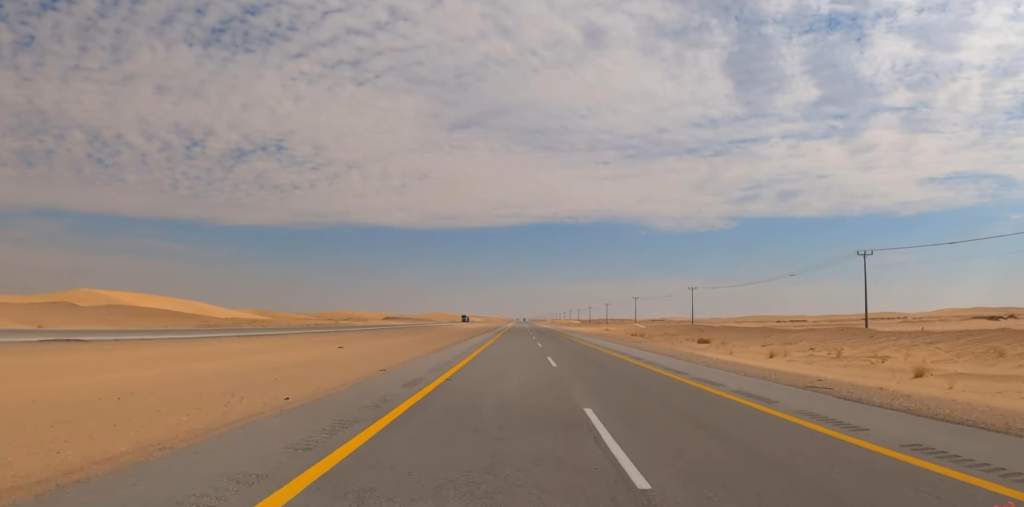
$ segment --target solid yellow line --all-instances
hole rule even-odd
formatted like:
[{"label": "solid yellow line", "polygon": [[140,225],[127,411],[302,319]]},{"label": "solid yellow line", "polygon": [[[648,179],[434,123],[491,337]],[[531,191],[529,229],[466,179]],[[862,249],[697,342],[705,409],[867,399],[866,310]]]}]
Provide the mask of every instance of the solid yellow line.
[{"label": "solid yellow line", "polygon": [[441,375],[349,440],[300,474],[269,496],[258,503],[255,507],[275,507],[284,506],[317,480],[371,439],[378,433],[460,370],[503,335],[510,328],[506,327]]},{"label": "solid yellow line", "polygon": [[855,437],[746,399],[701,383],[637,359],[582,340],[562,331],[556,330],[580,344],[607,354],[658,374],[724,398],[828,436],[887,457],[1002,495],[1019,500],[1024,500],[1024,492],[931,462]]}]

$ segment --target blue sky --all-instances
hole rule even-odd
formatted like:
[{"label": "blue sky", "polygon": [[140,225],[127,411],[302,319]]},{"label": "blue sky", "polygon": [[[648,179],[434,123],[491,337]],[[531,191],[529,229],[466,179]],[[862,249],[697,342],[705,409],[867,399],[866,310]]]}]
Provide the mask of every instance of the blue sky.
[{"label": "blue sky", "polygon": [[[61,212],[9,212],[0,217],[7,239],[0,252],[6,259],[5,292],[33,292],[77,286],[93,286],[168,293],[239,306],[307,310],[362,308],[414,311],[445,309],[527,315],[612,303],[612,315],[626,316],[632,312],[631,295],[644,297],[640,307],[649,315],[679,315],[688,308],[687,286],[741,283],[810,268],[819,268],[798,277],[754,287],[699,292],[702,315],[762,313],[857,312],[861,303],[861,266],[854,250],[1024,230],[1024,202],[1008,201],[983,206],[894,217],[883,215],[838,218],[745,220],[727,229],[704,231],[669,231],[627,224],[540,224],[504,227],[411,230],[400,228],[336,226],[297,227],[221,225],[179,220],[129,218]],[[1024,238],[1010,238],[960,246],[875,255],[870,261],[873,300],[878,309],[917,310],[948,306],[1021,304],[1024,273],[1019,267],[1024,256]]]},{"label": "blue sky", "polygon": [[[487,2],[190,0],[181,2],[57,1],[0,2],[0,292],[30,292],[76,286],[100,286],[167,293],[232,305],[297,309],[356,308],[534,313],[620,298],[674,294],[645,304],[652,314],[681,313],[683,287],[755,279],[843,257],[830,269],[770,286],[702,294],[707,314],[858,310],[856,248],[1024,230],[1024,9],[1019,2],[762,1]],[[945,250],[876,257],[880,307],[910,309],[969,304],[1020,304],[1014,239]]]}]

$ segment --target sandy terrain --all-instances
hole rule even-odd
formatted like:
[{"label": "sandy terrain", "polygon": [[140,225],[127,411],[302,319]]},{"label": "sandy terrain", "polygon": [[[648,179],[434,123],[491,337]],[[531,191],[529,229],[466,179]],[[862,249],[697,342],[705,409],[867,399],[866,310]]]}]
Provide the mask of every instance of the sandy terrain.
[{"label": "sandy terrain", "polygon": [[[638,327],[631,321],[612,321],[607,327],[603,322],[591,324],[563,321],[554,324],[652,351],[696,361],[796,386],[820,390],[837,396],[923,415],[1024,436],[1024,330],[1007,328],[993,329],[991,320],[968,318],[964,315],[993,315],[992,309],[929,312],[926,331],[885,331],[837,326],[833,320],[823,328],[757,327],[749,321],[742,326],[690,324],[676,320],[642,321]],[[927,327],[940,328],[943,315],[950,330],[928,331]],[[774,320],[795,320],[786,316]],[[970,322],[977,329],[966,329]]]},{"label": "sandy terrain", "polygon": [[[186,328],[199,328],[225,326],[225,319],[221,319],[165,310],[118,305],[86,307],[66,302],[53,302],[49,303],[0,303],[0,328],[15,329],[111,329]],[[241,327],[238,321],[232,320],[237,326]]]},{"label": "sandy terrain", "polygon": [[[955,308],[916,313],[896,312],[879,312],[870,314],[871,328],[878,330],[905,331],[938,331],[976,329],[1024,329],[1024,308],[1014,307],[977,307],[973,308]],[[698,323],[709,325],[799,328],[842,327],[859,327],[863,325],[863,314],[846,314],[844,315],[767,315],[709,319],[699,319]]]},{"label": "sandy terrain", "polygon": [[0,401],[0,503],[172,449],[254,417],[283,410],[318,397],[420,355],[485,332],[494,324],[468,324],[453,326],[329,334],[209,339],[93,342],[49,342],[0,344],[0,383],[5,391]]},{"label": "sandy terrain", "polygon": [[[144,329],[177,328],[332,326],[350,324],[395,324],[418,322],[459,322],[461,314],[438,312],[408,315],[377,312],[341,310],[315,313],[286,312],[258,309],[231,309],[197,301],[150,294],[96,289],[75,289],[56,293],[33,295],[0,295],[0,329]],[[473,315],[473,322],[499,322],[503,320]]]},{"label": "sandy terrain", "polygon": [[0,303],[49,303],[56,302],[71,303],[82,307],[121,306],[129,306],[164,310],[207,317],[226,319],[265,320],[267,317],[253,313],[225,308],[197,301],[143,293],[94,289],[74,289],[66,291],[45,294],[21,296],[15,295],[0,295]]}]

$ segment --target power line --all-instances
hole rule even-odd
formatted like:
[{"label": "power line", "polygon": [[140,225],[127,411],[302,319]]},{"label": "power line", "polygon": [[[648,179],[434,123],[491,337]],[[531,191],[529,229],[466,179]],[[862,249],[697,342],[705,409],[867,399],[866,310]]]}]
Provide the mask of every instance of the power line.
[{"label": "power line", "polygon": [[703,285],[694,287],[694,289],[707,290],[716,290],[723,289],[738,288],[769,283],[791,277],[796,277],[797,273],[788,273],[776,276],[769,278],[747,282],[725,285],[721,285],[707,286]]},{"label": "power line", "polygon": [[642,300],[649,301],[656,300],[673,298],[675,294],[668,293],[670,294],[664,294],[656,296],[637,296]]},{"label": "power line", "polygon": [[714,285],[706,285],[694,286],[698,290],[713,290],[737,288],[745,287],[764,284],[795,277],[821,270],[834,266],[849,260],[847,253],[840,256],[834,256],[820,263],[801,269],[766,278],[751,281],[732,284]]},{"label": "power line", "polygon": [[[687,287],[690,292],[691,300],[691,324],[694,318],[693,304],[694,290],[717,290],[747,287],[771,283],[799,276],[833,267],[851,259],[847,254],[831,258],[820,263],[806,268],[769,277],[750,281],[730,284],[708,285],[698,285]],[[858,255],[863,258],[865,283],[865,325],[867,325],[867,316],[866,257],[876,252],[880,252],[946,246],[996,239],[1018,236],[1024,236],[1024,231],[1008,233],[941,242],[908,245],[860,250],[856,251]],[[634,307],[634,320],[638,319],[637,300],[655,300],[672,298],[676,295],[671,293],[654,296],[632,296]],[[609,302],[604,303],[607,323]],[[563,312],[571,319],[572,309],[568,312]],[[577,310],[577,318],[579,321],[581,310]]]},{"label": "power line", "polygon": [[1016,232],[943,242],[921,244],[863,250],[858,250],[857,255],[863,258],[864,302],[864,321],[865,329],[869,327],[868,285],[867,257],[879,252],[922,248],[953,245],[1015,236],[1024,235],[1024,231]]},{"label": "power line", "polygon": [[872,251],[878,252],[885,251],[901,250],[921,248],[952,245],[1008,237],[1024,235],[1024,231],[1017,232],[981,237],[944,242],[921,244],[892,247],[868,249]]}]

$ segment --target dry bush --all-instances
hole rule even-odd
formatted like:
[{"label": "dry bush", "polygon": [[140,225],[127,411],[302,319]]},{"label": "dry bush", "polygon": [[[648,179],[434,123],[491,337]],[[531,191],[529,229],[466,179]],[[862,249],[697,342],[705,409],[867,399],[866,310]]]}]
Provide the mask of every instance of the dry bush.
[{"label": "dry bush", "polygon": [[841,359],[843,356],[844,352],[844,348],[840,346],[840,348],[836,350],[834,355],[835,359]]},{"label": "dry bush", "polygon": [[697,345],[698,344],[710,344],[711,342],[710,338],[701,337],[696,340]]},{"label": "dry bush", "polygon": [[776,357],[778,354],[778,352],[774,349],[769,349],[768,353],[767,355],[768,359],[772,359]]},{"label": "dry bush", "polygon": [[925,376],[931,371],[927,366],[921,365],[915,365],[912,369],[912,378],[915,379],[923,378]]}]

